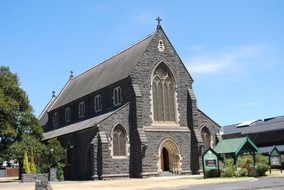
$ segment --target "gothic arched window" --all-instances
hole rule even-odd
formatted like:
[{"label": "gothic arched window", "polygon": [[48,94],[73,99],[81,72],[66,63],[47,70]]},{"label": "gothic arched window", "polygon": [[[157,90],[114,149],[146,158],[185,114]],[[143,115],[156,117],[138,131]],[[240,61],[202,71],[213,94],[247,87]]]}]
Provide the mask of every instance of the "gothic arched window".
[{"label": "gothic arched window", "polygon": [[201,131],[201,134],[204,145],[204,151],[206,151],[211,145],[211,135],[209,129],[207,127],[203,127]]},{"label": "gothic arched window", "polygon": [[125,129],[119,124],[114,128],[113,133],[113,156],[125,156],[127,155],[126,146],[126,139],[127,141],[126,133]]},{"label": "gothic arched window", "polygon": [[68,107],[66,108],[65,109],[65,122],[67,123],[71,121],[71,109],[72,108]]},{"label": "gothic arched window", "polygon": [[122,103],[121,89],[119,86],[117,88],[116,86],[113,90],[113,104],[114,106],[119,105]]},{"label": "gothic arched window", "polygon": [[153,109],[154,115],[154,121],[161,122],[171,121],[175,121],[176,116],[175,99],[175,84],[173,76],[166,65],[162,63],[155,70],[153,75],[152,84]]},{"label": "gothic arched window", "polygon": [[82,101],[80,102],[78,107],[79,107],[78,109],[79,113],[78,111],[79,118],[81,118],[85,116],[85,103],[86,102]]}]

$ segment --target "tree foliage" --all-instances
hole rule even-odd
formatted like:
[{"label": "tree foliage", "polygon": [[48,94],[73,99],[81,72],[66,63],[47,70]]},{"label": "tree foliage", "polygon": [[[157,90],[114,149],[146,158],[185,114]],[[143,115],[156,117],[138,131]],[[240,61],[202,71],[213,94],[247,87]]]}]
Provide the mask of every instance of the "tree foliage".
[{"label": "tree foliage", "polygon": [[41,138],[43,131],[41,127],[39,126],[37,118],[33,115],[31,106],[30,106],[28,98],[24,90],[20,88],[19,80],[16,74],[11,73],[9,67],[0,66],[0,161],[3,160],[18,159],[22,164],[24,173],[36,172],[36,165],[39,166],[39,170],[47,173],[50,167],[55,167],[58,171],[62,173],[64,165],[63,163],[65,156],[65,152],[57,139],[50,140],[46,143],[41,142]]},{"label": "tree foliage", "polygon": [[27,152],[24,152],[23,163],[23,173],[28,174],[30,173],[30,164],[28,158]]},{"label": "tree foliage", "polygon": [[41,166],[41,172],[49,172],[47,171],[51,168],[56,168],[57,170],[57,176],[59,180],[63,180],[64,179],[63,174],[63,170],[65,165],[64,163],[65,155],[66,153],[64,149],[56,138],[55,138],[47,141],[47,143],[42,154]]},{"label": "tree foliage", "polygon": [[11,152],[11,146],[15,146],[15,142],[18,147],[20,142],[24,141],[27,136],[32,136],[29,138],[34,138],[33,142],[34,141],[39,141],[41,137],[42,130],[38,123],[36,118],[32,112],[32,107],[30,106],[28,98],[24,90],[21,90],[19,80],[16,74],[11,73],[9,67],[0,66],[0,155],[2,156],[1,160],[11,158],[11,155],[17,154],[17,158],[21,160],[24,154],[23,149],[19,152],[16,153],[15,151]]},{"label": "tree foliage", "polygon": [[31,156],[30,159],[30,173],[36,173],[37,171],[36,165],[34,160],[34,156]]}]

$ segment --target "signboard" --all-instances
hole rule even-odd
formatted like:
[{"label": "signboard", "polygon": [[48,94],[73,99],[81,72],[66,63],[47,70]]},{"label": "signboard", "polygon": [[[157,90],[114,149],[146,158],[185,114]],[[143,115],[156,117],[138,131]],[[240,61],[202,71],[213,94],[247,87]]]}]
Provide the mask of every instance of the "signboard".
[{"label": "signboard", "polygon": [[217,161],[216,163],[217,160],[205,160],[205,166],[208,167],[212,168],[219,167],[217,165]]},{"label": "signboard", "polygon": [[206,150],[202,156],[203,168],[204,178],[209,177],[216,177],[220,175],[219,166],[219,160],[218,155],[213,149],[209,148],[210,149]]},{"label": "signboard", "polygon": [[281,157],[279,156],[271,156],[270,159],[270,165],[273,166],[281,166]]},{"label": "signboard", "polygon": [[271,174],[271,170],[272,166],[274,168],[280,168],[281,170],[281,174],[282,172],[282,164],[281,155],[276,146],[274,145],[270,153],[269,154],[270,171]]},{"label": "signboard", "polygon": [[204,164],[206,172],[207,170],[218,169],[218,158],[216,154],[211,150],[208,150],[203,156]]}]

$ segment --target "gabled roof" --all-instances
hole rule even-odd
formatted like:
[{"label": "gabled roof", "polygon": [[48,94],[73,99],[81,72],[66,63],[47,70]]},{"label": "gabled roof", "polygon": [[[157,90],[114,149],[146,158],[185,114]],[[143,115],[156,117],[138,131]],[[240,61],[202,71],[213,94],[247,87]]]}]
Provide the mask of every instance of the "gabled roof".
[{"label": "gabled roof", "polygon": [[249,122],[246,122],[247,125],[234,124],[232,125],[225,126],[222,128],[224,132],[224,135],[236,134],[239,133],[243,135],[249,134],[266,132],[271,131],[284,130],[284,116],[280,116],[278,117],[270,118],[262,120],[255,120],[249,124]]},{"label": "gabled roof", "polygon": [[214,147],[214,151],[215,151],[220,154],[231,154],[238,155],[239,153],[242,149],[247,143],[250,145],[251,149],[257,152],[260,152],[256,145],[247,137],[241,137],[243,138],[226,139],[221,141]]},{"label": "gabled roof", "polygon": [[283,153],[284,151],[284,145],[279,145],[275,146],[276,145],[273,146],[261,147],[258,149],[262,152],[260,153],[266,154],[270,154],[274,148],[275,147],[276,147],[278,151]]},{"label": "gabled roof", "polygon": [[198,108],[198,112],[201,114],[213,123],[220,128],[222,127],[212,119],[206,114]]},{"label": "gabled roof", "polygon": [[56,98],[57,97],[53,96],[52,97],[41,113],[38,117],[40,127],[41,126],[43,126],[47,124],[48,120],[48,115],[47,110],[49,110]]},{"label": "gabled roof", "polygon": [[53,110],[71,102],[79,98],[119,81],[128,77],[135,66],[136,65],[148,46],[154,34],[148,36],[144,39],[140,41],[110,58],[77,76],[70,79],[69,83],[65,87],[58,96],[56,100],[52,106],[49,110]]},{"label": "gabled roof", "polygon": [[79,131],[93,127],[97,124],[101,122],[109,117],[113,114],[120,110],[127,105],[128,105],[128,103],[124,105],[113,111],[102,114],[83,121],[71,124],[67,126],[56,129],[45,133],[43,133],[42,140],[45,140],[64,135]]}]

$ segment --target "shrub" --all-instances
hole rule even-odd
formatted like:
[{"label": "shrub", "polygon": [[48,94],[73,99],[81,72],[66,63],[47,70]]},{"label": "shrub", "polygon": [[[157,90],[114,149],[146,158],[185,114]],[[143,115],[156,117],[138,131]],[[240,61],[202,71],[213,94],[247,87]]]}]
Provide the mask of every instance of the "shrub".
[{"label": "shrub", "polygon": [[241,169],[237,172],[237,176],[251,176],[252,170],[251,172],[251,168],[253,165],[253,159],[251,155],[243,155],[238,158],[238,167]]},{"label": "shrub", "polygon": [[237,176],[242,177],[248,176],[249,173],[247,169],[245,168],[240,168],[238,171]]},{"label": "shrub", "polygon": [[24,154],[23,163],[23,173],[28,174],[30,174],[30,164],[28,158],[27,152],[25,150]]},{"label": "shrub", "polygon": [[64,166],[65,165],[61,164],[57,167],[57,179],[60,181],[64,181]]},{"label": "shrub", "polygon": [[234,176],[234,172],[232,168],[226,167],[228,168],[224,168],[221,173],[221,176],[224,177],[233,177]]},{"label": "shrub", "polygon": [[225,162],[224,168],[221,172],[221,176],[224,177],[233,177],[234,175],[234,161],[231,159],[227,159]]},{"label": "shrub", "polygon": [[36,173],[37,171],[34,159],[33,155],[30,160],[30,173]]},{"label": "shrub", "polygon": [[264,163],[257,163],[256,165],[256,169],[258,173],[259,176],[264,176],[265,174],[269,169],[270,168],[268,164]]}]

